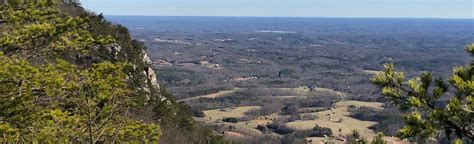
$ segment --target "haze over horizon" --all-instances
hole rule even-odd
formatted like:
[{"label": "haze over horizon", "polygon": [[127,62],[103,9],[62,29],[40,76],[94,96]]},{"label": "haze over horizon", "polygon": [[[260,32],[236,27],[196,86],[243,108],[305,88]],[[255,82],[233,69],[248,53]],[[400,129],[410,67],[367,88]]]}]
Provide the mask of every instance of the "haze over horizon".
[{"label": "haze over horizon", "polygon": [[264,0],[231,0],[227,1],[215,0],[201,0],[197,1],[183,0],[90,0],[86,0],[81,3],[87,9],[106,15],[145,16],[214,16],[237,17],[336,17],[359,18],[450,18],[455,19],[460,18],[464,18],[472,19],[474,14],[474,3],[470,0],[452,0],[448,1],[444,0],[386,0],[382,1],[376,0],[361,0],[357,1],[345,0],[294,0],[290,1],[284,0],[274,0],[270,3]]}]

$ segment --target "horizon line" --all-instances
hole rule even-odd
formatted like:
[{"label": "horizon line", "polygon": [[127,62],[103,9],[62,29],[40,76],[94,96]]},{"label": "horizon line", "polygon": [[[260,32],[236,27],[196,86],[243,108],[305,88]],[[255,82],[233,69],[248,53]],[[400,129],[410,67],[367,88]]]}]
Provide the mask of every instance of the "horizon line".
[{"label": "horizon line", "polygon": [[117,14],[105,15],[104,13],[104,16],[113,16],[134,17],[221,17],[226,18],[224,17],[233,18],[344,18],[351,19],[349,18],[356,19],[440,19],[461,20],[474,20],[474,17],[369,17],[371,16],[365,17],[337,16],[223,16],[214,16],[208,15],[210,16],[204,15],[132,15],[125,15]]}]

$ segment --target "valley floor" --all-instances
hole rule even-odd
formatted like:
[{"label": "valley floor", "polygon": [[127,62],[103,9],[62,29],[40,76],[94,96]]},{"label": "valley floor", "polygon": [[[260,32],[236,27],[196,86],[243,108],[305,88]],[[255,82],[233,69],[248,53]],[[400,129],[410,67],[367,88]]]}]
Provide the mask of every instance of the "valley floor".
[{"label": "valley floor", "polygon": [[[317,112],[302,112],[298,115],[313,115],[317,119],[309,120],[302,119],[284,123],[287,126],[291,129],[298,131],[310,130],[316,125],[329,128],[333,131],[333,135],[326,137],[307,137],[306,140],[313,143],[322,143],[326,141],[334,141],[338,143],[344,143],[345,137],[350,134],[354,130],[358,131],[364,137],[370,139],[377,134],[369,128],[378,122],[364,121],[350,117],[350,112],[347,110],[353,107],[368,107],[382,110],[384,105],[383,103],[375,102],[368,102],[348,100],[340,100],[331,107],[318,107],[318,109],[325,109]],[[259,116],[249,119],[245,114],[251,111],[262,109],[262,106],[237,106],[235,107],[230,107],[207,110],[203,111],[204,117],[194,118],[212,127],[219,127],[217,132],[224,136],[228,139],[233,140],[251,139],[257,136],[268,135],[278,137],[282,136],[274,132],[269,133],[263,133],[256,128],[260,125],[264,126],[281,120],[290,117],[279,113],[271,113],[273,114]],[[221,98],[240,89],[235,89],[228,91],[222,91],[217,93],[181,100],[184,101],[196,100],[201,98],[210,99]],[[383,138],[389,143],[403,143],[400,139],[388,136]],[[305,89],[299,88],[278,88],[281,90],[291,90],[303,93]],[[321,88],[315,92],[330,91],[337,95],[344,95],[343,93]],[[230,122],[223,122],[224,118],[235,118],[240,119],[239,121],[234,123]],[[288,96],[288,98],[293,98],[306,99],[308,96],[299,96]],[[303,111],[309,109],[307,108],[301,108]]]}]

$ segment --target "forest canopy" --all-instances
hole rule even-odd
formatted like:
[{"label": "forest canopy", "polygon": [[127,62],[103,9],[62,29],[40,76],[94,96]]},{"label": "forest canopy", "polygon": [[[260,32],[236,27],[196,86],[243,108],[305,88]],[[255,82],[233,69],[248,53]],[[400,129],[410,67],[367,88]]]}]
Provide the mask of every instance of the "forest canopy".
[{"label": "forest canopy", "polygon": [[140,79],[132,78],[137,71],[135,63],[110,55],[117,53],[118,48],[112,46],[117,42],[112,35],[103,35],[91,32],[91,19],[86,16],[71,16],[60,11],[60,3],[48,0],[40,0],[36,1],[17,1],[9,5],[1,5],[0,10],[1,17],[0,52],[0,124],[1,142],[84,142],[93,143],[109,141],[114,142],[156,142],[161,134],[160,128],[157,124],[140,121],[129,117],[130,109],[144,105],[147,91],[142,88],[131,85]]}]

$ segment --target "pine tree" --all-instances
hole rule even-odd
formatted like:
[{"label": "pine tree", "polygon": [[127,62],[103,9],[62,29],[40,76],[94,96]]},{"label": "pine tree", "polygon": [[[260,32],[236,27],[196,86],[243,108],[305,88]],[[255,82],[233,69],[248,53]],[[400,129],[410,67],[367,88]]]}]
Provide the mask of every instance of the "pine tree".
[{"label": "pine tree", "polygon": [[384,134],[382,133],[377,133],[376,137],[375,135],[371,143],[372,144],[386,144],[386,141],[384,140],[383,139]]},{"label": "pine tree", "polygon": [[[444,132],[449,138],[468,139],[474,142],[474,131],[473,127],[474,123],[474,72],[473,63],[464,66],[460,67],[455,67],[449,81],[451,87],[442,78],[433,79],[432,73],[424,73],[419,77],[409,80],[406,84],[403,72],[396,71],[393,64],[386,64],[384,71],[371,79],[371,81],[382,89],[383,95],[393,103],[400,106],[401,109],[408,113],[404,116],[405,126],[399,130],[399,136],[403,138],[415,138],[417,137],[424,138],[437,136],[438,132]],[[474,55],[474,44],[470,44],[465,49],[472,55]],[[457,91],[453,94],[448,94],[448,88],[452,87]]]},{"label": "pine tree", "polygon": [[126,69],[132,69],[132,65],[125,61],[113,61],[96,55],[104,50],[115,41],[111,36],[97,36],[88,31],[89,21],[87,17],[72,17],[61,13],[56,2],[49,0],[40,0],[36,1],[18,1],[14,4],[0,6],[0,13],[2,21],[0,40],[0,118],[0,143],[30,142],[57,143],[84,142],[88,143],[109,142],[123,142],[156,143],[161,133],[157,125],[134,120],[128,117],[129,109],[139,105],[143,97],[135,97],[137,91],[131,89],[127,82],[129,76],[125,73]]}]

